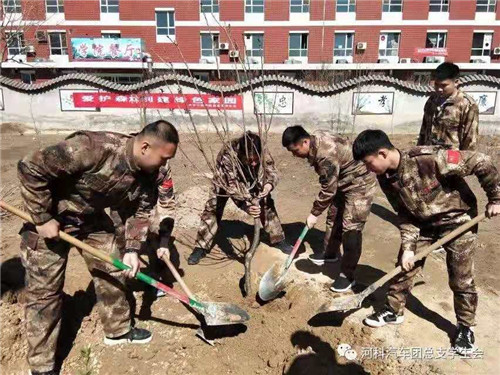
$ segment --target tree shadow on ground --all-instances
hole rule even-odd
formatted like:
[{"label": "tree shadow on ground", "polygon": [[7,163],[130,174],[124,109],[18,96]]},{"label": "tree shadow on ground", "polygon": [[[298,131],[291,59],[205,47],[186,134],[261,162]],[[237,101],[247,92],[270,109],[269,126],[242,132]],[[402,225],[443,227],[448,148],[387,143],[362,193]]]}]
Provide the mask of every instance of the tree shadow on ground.
[{"label": "tree shadow on ground", "polygon": [[347,374],[368,374],[361,365],[355,363],[339,364],[336,359],[335,352],[329,343],[324,341],[320,338],[307,331],[296,331],[291,336],[291,342],[293,346],[302,349],[311,348],[313,352],[297,356],[283,374],[290,375],[308,375],[312,374],[316,375]]}]

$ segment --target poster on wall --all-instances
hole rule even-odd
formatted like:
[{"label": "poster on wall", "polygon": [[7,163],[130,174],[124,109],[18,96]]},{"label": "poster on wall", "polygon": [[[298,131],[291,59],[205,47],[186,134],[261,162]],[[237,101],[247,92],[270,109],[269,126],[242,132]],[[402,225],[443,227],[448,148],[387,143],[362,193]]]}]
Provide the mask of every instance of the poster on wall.
[{"label": "poster on wall", "polygon": [[256,92],[254,95],[255,110],[257,114],[282,115],[292,115],[294,106],[294,96],[293,92]]},{"label": "poster on wall", "polygon": [[495,112],[497,93],[496,91],[484,92],[473,92],[467,91],[467,93],[475,100],[478,105],[479,109],[479,114],[486,115],[493,115]]},{"label": "poster on wall", "polygon": [[98,93],[98,90],[92,89],[59,89],[60,103],[60,108],[62,112],[69,111],[81,111],[94,112],[100,110],[96,107],[79,107],[75,106],[74,95],[76,93],[83,93],[87,94]]},{"label": "poster on wall", "polygon": [[3,90],[4,89],[0,88],[0,111],[3,111],[5,109],[4,105]]},{"label": "poster on wall", "polygon": [[73,94],[74,106],[82,110],[86,108],[143,108],[195,110],[209,110],[213,109],[220,110],[241,110],[243,107],[242,95],[226,96],[208,94],[175,94],[153,93],[125,94],[105,92],[83,92],[83,90],[77,90]]},{"label": "poster on wall", "polygon": [[394,92],[367,92],[363,93],[353,93],[352,112],[353,115],[378,115],[383,114],[385,115],[393,113],[394,96]]}]

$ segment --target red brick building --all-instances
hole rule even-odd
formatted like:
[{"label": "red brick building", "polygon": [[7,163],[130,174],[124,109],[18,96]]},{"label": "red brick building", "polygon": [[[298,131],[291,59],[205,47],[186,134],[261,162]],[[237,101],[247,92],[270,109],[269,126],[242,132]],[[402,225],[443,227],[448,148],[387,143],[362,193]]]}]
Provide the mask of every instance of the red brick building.
[{"label": "red brick building", "polygon": [[[204,78],[216,70],[244,69],[271,72],[293,72],[313,70],[370,70],[400,72],[430,71],[444,59],[460,64],[461,70],[497,74],[500,60],[500,7],[495,0],[1,0],[3,5],[2,50],[2,73],[16,78],[23,72],[23,80],[40,79],[69,71],[89,71],[125,82],[139,78],[145,71],[185,71],[187,66],[198,76]],[[117,41],[129,38],[140,38],[142,42],[141,56],[143,61],[119,61],[112,58],[78,58],[74,44],[75,38],[112,38]],[[94,39],[87,42],[88,47],[102,46],[101,39]]]}]

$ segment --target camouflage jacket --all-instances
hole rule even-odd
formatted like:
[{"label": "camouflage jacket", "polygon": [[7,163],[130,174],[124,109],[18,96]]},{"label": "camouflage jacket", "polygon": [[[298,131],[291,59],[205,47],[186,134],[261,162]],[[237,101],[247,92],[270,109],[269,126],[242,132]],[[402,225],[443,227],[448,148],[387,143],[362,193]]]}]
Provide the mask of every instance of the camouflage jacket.
[{"label": "camouflage jacket", "polygon": [[134,213],[125,223],[126,251],[137,251],[146,237],[149,223],[149,216],[155,204],[157,181],[165,178],[160,174],[147,174],[140,171],[133,158],[133,136],[109,132],[100,132],[80,131],[72,134],[60,143],[35,152],[18,163],[18,174],[21,185],[21,192],[27,209],[36,225],[40,225],[54,218],[64,225],[81,225],[92,220],[95,215],[103,213],[105,208],[117,209],[127,207]]},{"label": "camouflage jacket", "polygon": [[265,184],[270,183],[275,188],[278,182],[278,174],[272,157],[267,150],[262,157],[264,160],[264,165],[260,164],[257,171],[253,174],[244,173],[242,164],[238,162],[237,156],[239,149],[238,139],[233,139],[231,144],[223,147],[217,156],[213,178],[214,185],[220,190],[224,190],[226,195],[230,196],[241,209],[254,198],[262,189]]},{"label": "camouflage jacket", "polygon": [[[156,203],[151,212],[149,223],[149,232],[159,235],[160,240],[159,247],[168,247],[170,236],[174,227],[176,203],[176,199],[170,164],[168,160],[165,165],[160,168],[155,184],[157,189],[152,191],[153,196],[152,199]],[[128,219],[134,215],[133,206],[122,206],[117,209],[110,210],[110,216],[113,221],[115,227],[117,247],[123,250],[126,246],[126,236],[125,225]]]},{"label": "camouflage jacket", "polygon": [[490,202],[500,203],[500,175],[488,156],[478,152],[470,151],[447,150],[437,146],[414,147],[408,153],[400,151],[401,157],[398,169],[395,173],[378,176],[381,187],[393,207],[397,210],[400,221],[400,229],[402,241],[402,249],[407,250],[415,250],[421,228],[429,227],[454,226],[459,225],[469,220],[469,216],[477,210],[475,197],[465,181],[464,177],[472,174],[476,175]]},{"label": "camouflage jacket", "polygon": [[433,94],[427,101],[424,108],[424,113],[422,125],[417,145],[446,145],[454,149],[467,150],[475,150],[477,146],[478,132],[478,121],[479,109],[474,99],[460,90],[459,89],[456,95],[448,98],[441,104],[440,98],[437,94]]},{"label": "camouflage jacket", "polygon": [[321,189],[313,205],[311,212],[313,215],[318,216],[330,205],[338,190],[346,192],[355,188],[359,185],[363,185],[370,180],[375,180],[375,175],[367,171],[365,166],[362,162],[353,160],[352,149],[352,144],[347,138],[336,135],[327,131],[315,131],[311,136],[310,149],[308,157],[309,162],[319,176],[319,182],[321,185]]}]

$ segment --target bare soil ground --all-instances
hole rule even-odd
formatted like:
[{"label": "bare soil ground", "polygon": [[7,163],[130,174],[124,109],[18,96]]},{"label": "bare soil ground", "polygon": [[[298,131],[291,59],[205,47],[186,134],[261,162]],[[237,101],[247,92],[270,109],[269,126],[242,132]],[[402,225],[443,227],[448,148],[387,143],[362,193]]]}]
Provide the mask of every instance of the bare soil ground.
[{"label": "bare soil ground", "polygon": [[[154,336],[150,345],[109,347],[104,346],[102,329],[94,306],[96,299],[90,276],[80,255],[74,249],[70,254],[66,275],[62,332],[58,354],[63,374],[381,374],[497,374],[500,370],[500,334],[498,330],[500,274],[498,219],[487,221],[480,225],[479,246],[476,256],[476,278],[480,301],[477,313],[476,342],[485,355],[478,359],[438,358],[449,346],[455,323],[452,294],[448,287],[444,257],[438,253],[431,256],[410,297],[404,325],[372,329],[363,325],[362,319],[383,301],[385,288],[378,291],[357,311],[316,315],[318,307],[335,296],[327,289],[339,271],[337,264],[318,268],[307,261],[307,254],[320,249],[324,230],[324,214],[315,229],[309,233],[299,257],[291,269],[292,282],[284,296],[266,304],[259,304],[253,296],[243,298],[239,284],[244,271],[242,261],[253,231],[250,220],[233,206],[227,208],[215,249],[198,266],[188,266],[186,260],[193,246],[196,229],[208,187],[203,160],[192,144],[185,142],[173,163],[174,180],[179,200],[179,206],[172,257],[190,287],[201,299],[236,303],[250,313],[252,319],[245,325],[206,330],[207,337],[216,340],[213,347],[195,336],[200,321],[181,304],[167,297],[155,299],[150,290],[135,282],[131,283],[133,308],[136,325],[153,330]],[[22,222],[18,218],[2,214],[1,259],[2,298],[0,308],[0,365],[4,374],[27,374],[23,303],[23,269],[19,257],[19,230]],[[285,231],[291,242],[297,239],[318,188],[317,177],[305,161],[294,159],[281,147],[279,135],[270,135],[271,149],[282,178],[274,194]],[[393,268],[399,245],[399,233],[394,224],[395,215],[379,190],[364,235],[364,250],[356,275],[362,287],[370,284]],[[2,133],[1,156],[1,185],[5,191],[17,185],[16,161],[40,145],[47,145],[62,139],[63,135],[45,135],[38,141],[31,135],[14,131]],[[267,245],[265,236],[254,260],[254,291],[263,273],[276,261],[284,261],[285,256]],[[358,354],[356,360],[348,361],[337,353],[337,346],[342,343],[350,344]],[[498,141],[488,137],[481,146],[494,156],[498,165]],[[415,136],[394,136],[395,144],[406,148],[415,142]],[[478,195],[481,206],[485,204],[485,195],[475,180],[471,179],[472,188]],[[21,207],[18,189],[13,189],[6,200]],[[418,351],[433,350],[433,359],[419,359]],[[216,153],[219,146],[215,137],[207,135]],[[165,271],[165,280],[172,283],[172,277]],[[378,359],[372,355],[379,349]]]}]

